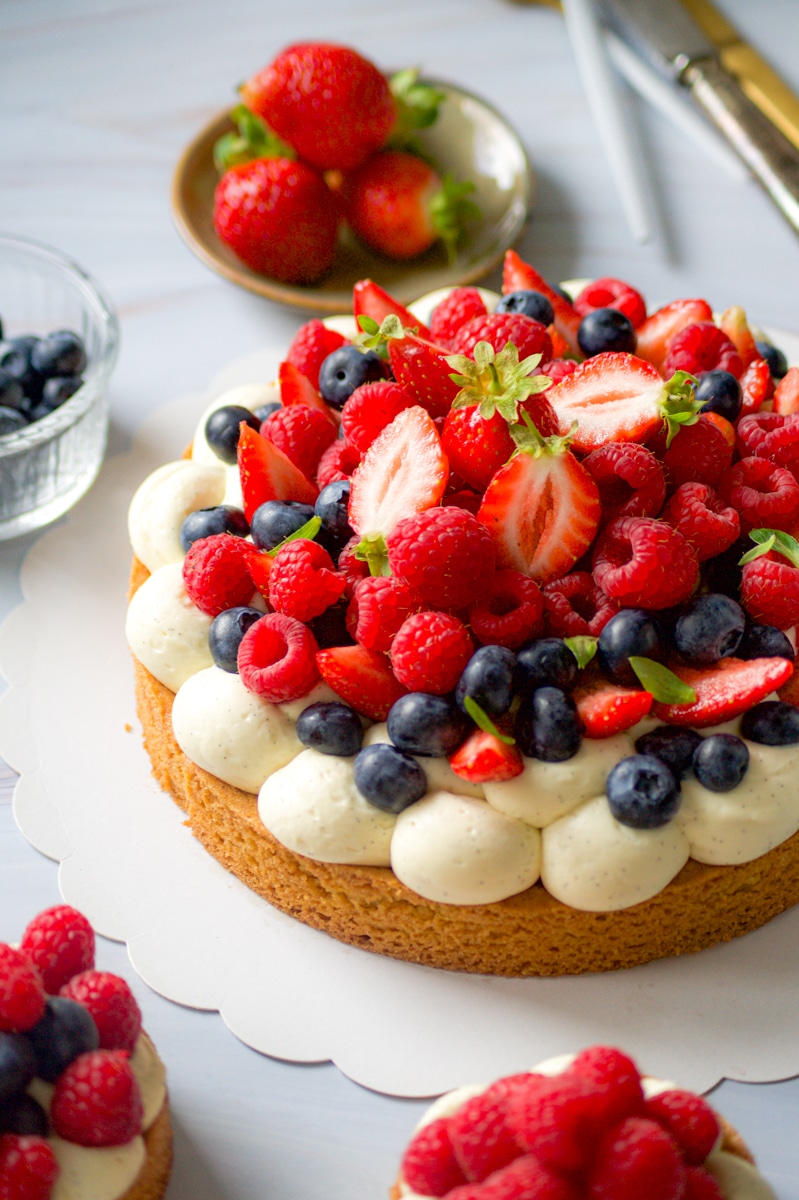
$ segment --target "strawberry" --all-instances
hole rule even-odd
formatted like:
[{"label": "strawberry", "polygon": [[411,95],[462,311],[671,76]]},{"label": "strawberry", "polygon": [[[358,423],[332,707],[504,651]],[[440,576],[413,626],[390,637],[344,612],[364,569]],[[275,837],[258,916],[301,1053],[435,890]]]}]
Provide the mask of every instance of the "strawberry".
[{"label": "strawberry", "polygon": [[386,537],[401,519],[439,504],[446,488],[449,470],[438,433],[429,414],[421,407],[415,406],[404,410],[381,432],[369,448],[352,477],[349,505],[349,523],[360,536],[377,532]]},{"label": "strawberry", "polygon": [[481,214],[467,195],[475,188],[471,182],[457,183],[450,175],[442,179],[428,163],[410,152],[391,149],[371,156],[352,173],[346,176],[341,192],[346,220],[357,237],[371,249],[392,259],[404,260],[417,257],[441,239],[452,261],[465,223]]},{"label": "strawberry", "polygon": [[583,723],[585,736],[589,738],[605,738],[629,729],[650,712],[654,698],[650,692],[625,687],[601,680],[593,684],[577,686],[573,694],[579,716]]},{"label": "strawberry", "polygon": [[401,324],[417,333],[421,338],[430,338],[430,330],[408,310],[370,279],[364,279],[355,284],[353,290],[353,313],[357,322],[359,317],[365,316],[370,318],[380,325],[388,315],[395,315]]},{"label": "strawberry", "polygon": [[699,668],[676,665],[670,667],[681,681],[693,688],[696,694],[696,700],[686,704],[670,704],[655,702],[651,712],[657,720],[676,725],[700,728],[722,723],[736,717],[764,699],[769,693],[781,687],[793,675],[793,665],[789,660],[781,658],[761,658],[745,661],[730,656],[711,666]]},{"label": "strawberry", "polygon": [[242,422],[240,430],[237,452],[245,514],[250,522],[256,509],[268,500],[291,500],[303,503],[314,504],[318,490],[277,446]]},{"label": "strawberry", "polygon": [[761,407],[772,395],[774,388],[774,381],[767,363],[763,358],[755,358],[745,369],[740,381],[742,392],[742,404],[741,415],[746,415],[760,411]]},{"label": "strawberry", "polygon": [[523,758],[516,746],[507,744],[494,735],[477,728],[449,759],[450,766],[456,775],[473,783],[498,782],[513,778],[521,774],[524,768]]},{"label": "strawberry", "polygon": [[338,425],[338,413],[324,401],[315,384],[292,361],[284,361],[279,365],[278,380],[283,407],[304,405],[322,413],[335,429]]},{"label": "strawberry", "polygon": [[[319,369],[324,358],[344,344],[346,340],[342,334],[325,326],[321,320],[315,318],[301,326],[291,343],[285,359],[293,365],[307,377],[315,388],[318,386]],[[284,398],[283,403],[288,403]]]},{"label": "strawberry", "polygon": [[689,325],[705,321],[712,321],[713,314],[709,304],[704,299],[692,299],[675,301],[657,310],[636,330],[637,340],[636,355],[650,363],[657,369],[661,369],[674,337]]},{"label": "strawberry", "polygon": [[561,293],[554,290],[532,266],[523,261],[515,251],[507,250],[504,261],[502,287],[503,295],[519,290],[535,290],[546,296],[552,305],[554,312],[554,327],[565,340],[571,352],[582,359],[582,354],[577,337],[577,332],[582,318],[574,307]]},{"label": "strawberry", "polygon": [[383,145],[396,120],[396,106],[387,80],[375,66],[352,49],[334,44],[309,42],[292,45],[276,57],[271,64],[247,81],[240,90],[246,106],[265,120],[270,127],[289,143],[303,159],[320,170],[334,169],[351,170]]},{"label": "strawberry", "polygon": [[339,215],[337,202],[320,174],[304,163],[285,158],[258,159],[232,167],[220,179],[214,195],[213,224],[217,235],[249,269],[289,284],[311,284],[317,282],[331,267],[335,253]]},{"label": "strawberry", "polygon": [[391,423],[400,412],[415,405],[413,397],[405,390],[389,380],[364,383],[354,391],[346,401],[341,412],[341,423],[345,439],[361,453],[365,453],[381,431]]},{"label": "strawberry", "polygon": [[393,673],[388,659],[382,654],[359,645],[328,648],[317,652],[316,659],[317,668],[325,682],[347,703],[372,720],[379,721],[385,720],[391,707],[407,691]]},{"label": "strawberry", "polygon": [[724,311],[719,322],[719,327],[734,345],[742,361],[744,368],[748,367],[754,360],[762,357],[756,345],[755,339],[748,326],[745,311],[740,306],[733,306]]},{"label": "strawberry", "polygon": [[394,319],[390,317],[381,325],[381,334],[386,334],[390,364],[397,382],[415,396],[417,403],[421,405],[435,418],[446,416],[458,391],[458,386],[451,378],[452,373],[447,361],[447,352],[444,348],[426,340],[393,323]]},{"label": "strawberry", "polygon": [[777,385],[774,393],[773,406],[773,411],[783,415],[788,415],[799,413],[799,367],[791,367],[783,378]]},{"label": "strawberry", "polygon": [[485,493],[477,518],[488,527],[496,547],[498,567],[513,568],[542,583],[565,574],[589,547],[597,531],[601,510],[598,488],[592,477],[570,451],[568,437],[542,438],[528,419],[525,426],[514,426],[514,434],[519,450],[494,476]]}]

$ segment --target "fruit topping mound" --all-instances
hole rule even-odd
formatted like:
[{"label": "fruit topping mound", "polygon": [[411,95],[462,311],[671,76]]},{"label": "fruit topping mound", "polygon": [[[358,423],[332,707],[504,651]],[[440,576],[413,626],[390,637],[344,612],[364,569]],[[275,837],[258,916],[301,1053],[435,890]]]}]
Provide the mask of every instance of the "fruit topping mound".
[{"label": "fruit topping mound", "polygon": [[393,1194],[466,1200],[664,1200],[723,1200],[724,1194],[713,1168],[723,1139],[719,1119],[702,1097],[640,1076],[634,1061],[617,1049],[597,1045],[577,1055],[558,1073],[533,1071],[503,1078],[460,1104],[448,1105],[446,1096],[436,1107],[446,1114],[422,1123],[403,1156],[399,1189]]}]

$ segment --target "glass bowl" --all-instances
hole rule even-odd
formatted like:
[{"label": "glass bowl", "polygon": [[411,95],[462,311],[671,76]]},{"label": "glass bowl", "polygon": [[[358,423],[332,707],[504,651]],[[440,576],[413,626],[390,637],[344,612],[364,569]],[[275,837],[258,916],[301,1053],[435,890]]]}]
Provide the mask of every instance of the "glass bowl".
[{"label": "glass bowl", "polygon": [[108,422],[107,385],[117,356],[119,337],[118,321],[110,303],[93,279],[76,263],[50,247],[28,239],[0,234],[0,310],[6,339],[31,333],[40,336],[62,329],[71,329],[82,337],[88,358],[82,386],[62,405],[43,418],[11,434],[0,436],[0,541],[39,529],[65,513],[88,489],[98,473],[105,450]]}]

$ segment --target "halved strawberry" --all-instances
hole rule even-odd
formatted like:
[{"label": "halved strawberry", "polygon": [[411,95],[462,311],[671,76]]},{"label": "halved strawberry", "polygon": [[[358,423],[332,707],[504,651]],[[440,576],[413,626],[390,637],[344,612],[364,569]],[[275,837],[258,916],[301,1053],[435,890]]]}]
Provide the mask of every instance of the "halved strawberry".
[{"label": "halved strawberry", "polygon": [[629,729],[650,712],[654,699],[650,692],[624,687],[611,682],[600,680],[592,684],[578,686],[573,694],[579,716],[583,723],[587,738],[605,738]]},{"label": "halved strawberry", "polygon": [[799,367],[791,367],[787,373],[777,385],[774,393],[773,406],[773,411],[782,415],[787,415],[799,413]]},{"label": "halved strawberry", "polygon": [[449,467],[438,433],[431,417],[422,407],[416,406],[404,410],[381,432],[369,448],[352,477],[349,505],[349,524],[361,536],[376,532],[386,537],[401,519],[438,505],[445,491],[449,475]]},{"label": "halved strawberry", "polygon": [[289,361],[284,361],[279,365],[278,378],[282,403],[284,407],[301,404],[321,412],[337,428],[341,416],[325,402],[318,390],[311,381],[296,365]]},{"label": "halved strawberry", "polygon": [[575,420],[579,423],[573,439],[574,448],[587,453],[611,441],[644,442],[659,426],[662,420],[661,403],[665,395],[665,385],[660,375],[652,365],[633,355],[617,352],[605,352],[587,360],[546,394],[557,416],[561,434],[567,433]]},{"label": "halved strawberry", "polygon": [[660,371],[662,367],[674,336],[690,325],[704,321],[712,321],[713,315],[710,305],[704,299],[686,299],[672,302],[653,313],[636,331],[637,340],[636,355],[646,360]]},{"label": "halved strawberry", "polygon": [[358,645],[329,648],[317,652],[316,661],[319,672],[324,680],[343,700],[365,716],[376,721],[385,720],[391,707],[408,690],[395,678],[387,656]]},{"label": "halved strawberry", "polygon": [[757,357],[745,369],[740,381],[742,392],[742,404],[741,415],[746,415],[760,411],[761,407],[770,397],[773,393],[774,387],[774,381],[767,363],[764,359]]},{"label": "halved strawberry", "polygon": [[761,357],[760,353],[756,346],[755,339],[748,325],[744,309],[739,306],[733,306],[725,310],[719,322],[720,328],[733,343],[743,363],[744,368],[748,367],[754,360]]},{"label": "halved strawberry", "polygon": [[318,490],[279,448],[242,421],[240,428],[237,454],[246,519],[251,522],[255,510],[268,500],[289,500],[314,505]]},{"label": "halved strawberry", "polygon": [[569,437],[542,439],[530,422],[526,429],[514,426],[514,436],[520,450],[494,475],[485,493],[477,518],[489,529],[497,551],[497,568],[514,568],[541,584],[564,575],[589,547],[597,531],[601,510],[598,485],[568,448]]},{"label": "halved strawberry", "polygon": [[448,760],[455,775],[474,783],[479,783],[508,780],[521,774],[524,768],[523,757],[516,746],[507,744],[492,734],[477,728]]},{"label": "halved strawberry", "polygon": [[[442,433],[442,446],[449,459],[451,468],[466,482],[481,491],[485,490],[496,471],[509,460],[516,448],[509,430],[507,421],[498,410],[488,418],[482,417],[480,404],[462,408],[452,408],[446,418]],[[523,402],[520,407],[529,414],[540,433],[545,437],[557,433],[558,423],[551,406],[543,395],[536,395]]]},{"label": "halved strawberry", "polygon": [[353,313],[356,319],[362,315],[370,317],[380,326],[387,315],[396,315],[404,327],[414,331],[421,337],[427,339],[431,338],[430,330],[406,308],[396,301],[385,291],[368,278],[355,283],[353,290]]},{"label": "halved strawberry", "polygon": [[793,672],[793,663],[783,658],[763,658],[744,660],[731,657],[722,660],[710,667],[698,668],[676,665],[670,667],[681,681],[693,688],[697,697],[693,703],[680,705],[655,702],[651,712],[657,719],[671,724],[701,728],[725,722],[743,713],[787,682]]},{"label": "halved strawberry", "polygon": [[552,305],[554,313],[554,326],[566,341],[571,351],[581,358],[583,357],[577,338],[577,332],[582,318],[571,303],[551,287],[539,273],[513,250],[507,250],[504,261],[502,287],[503,295],[519,290],[535,290],[546,296]]}]

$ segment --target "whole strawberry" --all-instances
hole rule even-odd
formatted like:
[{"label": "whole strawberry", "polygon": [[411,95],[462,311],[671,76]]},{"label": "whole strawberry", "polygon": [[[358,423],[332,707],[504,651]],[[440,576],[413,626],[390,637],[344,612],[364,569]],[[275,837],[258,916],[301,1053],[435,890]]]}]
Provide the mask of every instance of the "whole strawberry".
[{"label": "whole strawberry", "polygon": [[290,284],[313,284],[329,270],[334,258],[338,224],[337,201],[320,174],[304,163],[279,157],[259,159],[232,167],[221,178],[215,192],[213,214],[214,229],[218,237],[252,270]]},{"label": "whole strawberry", "polygon": [[387,80],[376,66],[350,48],[330,43],[308,43],[294,44],[279,54],[269,66],[252,77],[241,89],[241,96],[247,107],[257,114],[306,161],[319,169],[353,169],[384,144],[395,122],[396,106]]}]

